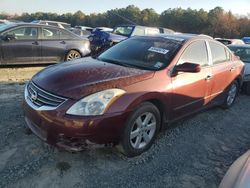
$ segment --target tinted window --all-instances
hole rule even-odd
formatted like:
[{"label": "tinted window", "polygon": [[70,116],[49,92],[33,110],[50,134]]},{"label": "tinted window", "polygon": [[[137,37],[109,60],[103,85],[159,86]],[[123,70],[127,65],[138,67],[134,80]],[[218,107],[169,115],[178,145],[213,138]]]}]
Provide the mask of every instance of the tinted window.
[{"label": "tinted window", "polygon": [[205,66],[208,65],[208,57],[206,45],[204,41],[197,41],[192,43],[185,49],[184,53],[181,56],[178,62],[178,64],[182,64],[187,62],[191,63],[200,64],[201,66]]},{"label": "tinted window", "polygon": [[213,64],[216,64],[224,62],[228,60],[228,58],[226,52],[225,47],[214,42],[209,42],[210,47],[212,55],[212,58]]},{"label": "tinted window", "polygon": [[14,29],[6,33],[8,35],[14,35],[17,41],[18,40],[28,40],[37,39],[38,37],[38,28],[30,27],[21,27],[23,28]]},{"label": "tinted window", "polygon": [[117,64],[122,64],[125,66],[130,66],[137,67],[143,69],[157,70],[161,69],[165,67],[169,64],[176,53],[180,49],[181,43],[176,41],[160,37],[152,37],[148,38],[142,37],[133,37],[126,40],[114,46],[100,55],[97,59],[104,61]]},{"label": "tinted window", "polygon": [[113,32],[115,34],[127,36],[130,36],[133,30],[133,27],[129,26],[123,26],[121,27],[116,27]]},{"label": "tinted window", "polygon": [[55,39],[59,40],[60,38],[60,30],[59,30],[52,28],[43,28],[43,39],[53,40],[57,40]]}]

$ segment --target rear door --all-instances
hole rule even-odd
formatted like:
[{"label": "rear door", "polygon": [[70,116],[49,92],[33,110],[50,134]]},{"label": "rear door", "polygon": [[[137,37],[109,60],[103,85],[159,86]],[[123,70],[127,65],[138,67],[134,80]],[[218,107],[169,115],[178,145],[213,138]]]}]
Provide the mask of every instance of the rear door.
[{"label": "rear door", "polygon": [[7,41],[7,40],[2,41],[2,58],[3,64],[32,64],[39,63],[41,59],[41,47],[39,37],[38,39],[39,33],[39,28],[37,27],[31,26],[23,26],[11,30],[4,33],[3,35],[12,35],[16,38],[15,39]]},{"label": "rear door", "polygon": [[209,102],[208,97],[211,91],[211,79],[210,81],[211,74],[211,70],[209,61],[208,54],[207,46],[204,40],[199,40],[191,43],[184,51],[176,64],[179,65],[185,63],[193,63],[201,65],[201,71],[196,73],[183,72],[179,72],[177,75],[172,78],[173,89],[172,104],[172,109],[173,109],[171,117],[174,119],[180,118],[184,116],[195,112],[203,108]]},{"label": "rear door", "polygon": [[60,61],[63,61],[67,51],[66,50],[67,41],[60,39],[61,31],[59,28],[43,27],[42,30],[42,38],[41,42],[42,46],[42,59],[43,63],[56,63]]},{"label": "rear door", "polygon": [[223,45],[217,42],[211,41],[209,41],[210,51],[211,56],[213,65],[211,66],[212,72],[212,77],[213,83],[211,92],[210,99],[212,102],[216,102],[220,101],[224,99],[223,93],[232,82],[235,78],[236,65],[235,64],[231,59],[231,54],[227,48]]}]

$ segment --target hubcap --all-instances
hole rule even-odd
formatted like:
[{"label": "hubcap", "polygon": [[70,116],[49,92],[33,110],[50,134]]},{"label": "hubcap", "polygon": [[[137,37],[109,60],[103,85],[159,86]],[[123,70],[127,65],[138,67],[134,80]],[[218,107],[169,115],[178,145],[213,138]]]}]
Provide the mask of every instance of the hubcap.
[{"label": "hubcap", "polygon": [[132,127],[130,134],[130,142],[133,148],[136,149],[140,149],[145,147],[149,144],[153,137],[155,133],[156,129],[156,120],[155,115],[149,112],[146,112],[138,117],[135,121]]},{"label": "hubcap", "polygon": [[229,93],[228,91],[227,103],[229,106],[234,102],[237,92],[237,88],[236,84],[233,84],[230,88]]},{"label": "hubcap", "polygon": [[77,52],[71,52],[67,57],[67,61],[70,61],[74,59],[80,58],[80,54]]}]

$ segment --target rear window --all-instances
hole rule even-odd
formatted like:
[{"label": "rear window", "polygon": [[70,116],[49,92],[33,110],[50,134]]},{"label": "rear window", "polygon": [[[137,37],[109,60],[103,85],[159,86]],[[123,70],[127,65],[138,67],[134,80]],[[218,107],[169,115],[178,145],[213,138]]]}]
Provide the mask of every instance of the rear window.
[{"label": "rear window", "polygon": [[99,60],[121,64],[137,67],[142,69],[157,70],[163,69],[164,67],[168,66],[171,61],[181,46],[181,42],[178,42],[174,40],[168,39],[161,37],[133,37],[122,42],[118,44],[101,54],[98,58]]}]

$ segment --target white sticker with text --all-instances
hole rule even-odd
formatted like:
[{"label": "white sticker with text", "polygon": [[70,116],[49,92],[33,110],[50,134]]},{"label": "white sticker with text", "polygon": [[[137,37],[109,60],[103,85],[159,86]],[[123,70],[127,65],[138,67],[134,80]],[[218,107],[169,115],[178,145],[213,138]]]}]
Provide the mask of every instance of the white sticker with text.
[{"label": "white sticker with text", "polygon": [[166,54],[170,51],[169,50],[161,48],[155,47],[151,47],[147,50],[149,51],[158,53],[162,54]]}]

